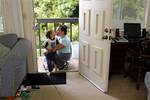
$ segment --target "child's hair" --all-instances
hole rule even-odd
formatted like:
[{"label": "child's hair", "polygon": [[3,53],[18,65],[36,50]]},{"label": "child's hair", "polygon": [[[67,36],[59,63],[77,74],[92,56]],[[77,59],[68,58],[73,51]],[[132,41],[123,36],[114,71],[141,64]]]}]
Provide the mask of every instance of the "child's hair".
[{"label": "child's hair", "polygon": [[67,33],[67,26],[65,25],[59,25],[58,28],[62,31],[64,31],[64,35],[68,34]]},{"label": "child's hair", "polygon": [[51,39],[50,35],[52,34],[53,30],[50,30],[46,32],[46,37],[50,39]]}]

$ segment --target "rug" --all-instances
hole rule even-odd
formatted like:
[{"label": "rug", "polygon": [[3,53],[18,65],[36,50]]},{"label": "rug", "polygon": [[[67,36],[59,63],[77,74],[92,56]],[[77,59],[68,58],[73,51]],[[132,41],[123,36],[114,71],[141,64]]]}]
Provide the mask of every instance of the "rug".
[{"label": "rug", "polygon": [[23,82],[23,84],[28,85],[26,86],[35,85],[53,85],[62,84],[66,84],[66,72],[62,72],[60,73],[52,73],[49,75],[48,75],[45,73],[41,73],[27,74],[26,78]]}]

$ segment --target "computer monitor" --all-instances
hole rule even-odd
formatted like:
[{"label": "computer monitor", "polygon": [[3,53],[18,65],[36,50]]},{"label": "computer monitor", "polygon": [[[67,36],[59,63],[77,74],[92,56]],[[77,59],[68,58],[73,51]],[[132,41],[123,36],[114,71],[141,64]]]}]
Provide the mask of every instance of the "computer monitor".
[{"label": "computer monitor", "polygon": [[128,39],[132,39],[141,37],[141,24],[139,23],[124,23],[124,37]]}]

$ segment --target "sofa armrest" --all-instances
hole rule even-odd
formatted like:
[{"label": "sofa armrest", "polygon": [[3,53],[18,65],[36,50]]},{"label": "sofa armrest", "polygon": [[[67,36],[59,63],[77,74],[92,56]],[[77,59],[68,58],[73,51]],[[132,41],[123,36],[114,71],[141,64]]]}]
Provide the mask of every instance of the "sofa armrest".
[{"label": "sofa armrest", "polygon": [[27,56],[30,51],[32,47],[31,43],[27,40],[22,38],[20,39],[19,39],[15,45],[11,50],[7,56],[1,60],[0,67],[1,70],[0,71],[1,84],[0,91],[6,91],[4,92],[0,92],[0,96],[13,95],[15,94],[16,90],[17,89],[19,85],[22,81],[26,73],[26,62]]},{"label": "sofa armrest", "polygon": [[150,100],[150,72],[146,72],[145,77],[145,81],[144,79],[145,85],[146,87],[148,92],[147,99],[148,100]]},{"label": "sofa armrest", "polygon": [[26,57],[30,51],[32,47],[31,43],[26,39],[22,38],[21,37],[18,41],[8,54],[7,56],[6,56],[2,59],[0,59],[0,69],[1,71],[5,63],[10,63],[7,61],[11,61],[11,63],[13,59],[13,64],[18,64],[16,63],[21,61],[20,60],[26,59]]},{"label": "sofa armrest", "polygon": [[150,72],[146,72],[145,77],[145,84],[148,90],[150,90]]},{"label": "sofa armrest", "polygon": [[30,51],[32,47],[32,46],[30,42],[31,41],[26,40],[28,39],[20,38],[16,44],[12,49],[8,56],[11,55],[13,55],[20,59],[25,58]]}]

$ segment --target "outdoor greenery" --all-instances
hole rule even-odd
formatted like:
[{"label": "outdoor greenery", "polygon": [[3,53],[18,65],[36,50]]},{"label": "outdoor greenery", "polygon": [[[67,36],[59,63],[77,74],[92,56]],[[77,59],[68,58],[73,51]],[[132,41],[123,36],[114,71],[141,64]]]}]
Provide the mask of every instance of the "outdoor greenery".
[{"label": "outdoor greenery", "polygon": [[127,19],[131,20],[135,19],[139,21],[143,20],[144,18],[144,12],[145,0],[124,0],[125,5],[123,11],[123,19]]},{"label": "outdoor greenery", "polygon": [[[34,13],[35,19],[40,18],[69,18],[73,17],[78,18],[79,14],[79,0],[33,0],[34,6]],[[72,40],[74,41],[78,41],[78,23],[72,26],[73,31],[72,34]],[[46,28],[41,28],[41,39],[45,38],[45,31],[44,29]],[[48,29],[54,29],[54,27],[53,23],[49,24],[48,25]],[[37,48],[39,48],[39,44],[38,35],[40,34],[36,34]],[[70,28],[68,23],[66,23],[64,24],[68,26],[68,37],[70,37],[70,32],[69,28]]]},{"label": "outdoor greenery", "polygon": [[78,17],[79,13],[78,14],[79,10],[79,0],[34,0],[34,7],[35,17],[38,18],[56,18],[56,17],[60,18],[65,17],[65,18],[68,17],[66,18],[71,17]]},{"label": "outdoor greenery", "polygon": [[78,17],[79,13],[78,15],[79,9],[79,1],[77,0],[34,0],[34,7],[35,17],[38,18],[54,18],[59,17],[57,18],[66,17],[64,18],[69,17]]}]

